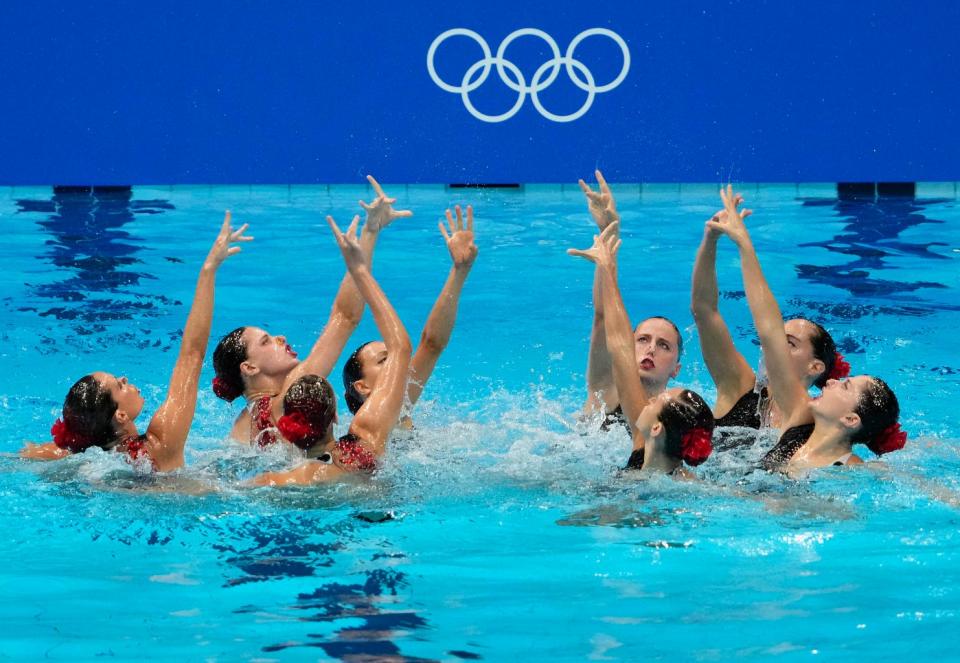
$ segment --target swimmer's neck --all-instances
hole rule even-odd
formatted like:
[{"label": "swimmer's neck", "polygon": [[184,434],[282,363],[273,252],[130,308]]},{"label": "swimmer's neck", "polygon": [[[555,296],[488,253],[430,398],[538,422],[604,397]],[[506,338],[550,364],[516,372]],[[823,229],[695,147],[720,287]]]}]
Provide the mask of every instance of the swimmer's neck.
[{"label": "swimmer's neck", "polygon": [[654,381],[641,378],[641,382],[648,398],[654,397],[666,391],[669,381],[661,382]]},{"label": "swimmer's neck", "polygon": [[134,421],[128,420],[125,424],[116,430],[116,434],[114,440],[108,445],[103,448],[107,450],[113,450],[126,441],[132,438],[138,438],[140,434]]},{"label": "swimmer's neck", "polygon": [[644,456],[643,471],[648,471],[654,473],[659,473],[668,474],[676,470],[682,464],[676,459],[671,457],[667,454],[665,449],[666,443],[666,435],[664,430],[659,435],[647,435],[643,444]]},{"label": "swimmer's neck", "polygon": [[247,381],[246,388],[243,394],[248,403],[258,399],[264,396],[277,396],[281,391],[285,380],[285,376],[267,376],[259,374],[252,377]]},{"label": "swimmer's neck", "polygon": [[813,432],[804,445],[800,447],[794,455],[790,462],[798,462],[803,464],[820,465],[832,463],[838,458],[852,452],[852,444],[845,429],[841,428],[838,424],[830,424],[818,421]]}]

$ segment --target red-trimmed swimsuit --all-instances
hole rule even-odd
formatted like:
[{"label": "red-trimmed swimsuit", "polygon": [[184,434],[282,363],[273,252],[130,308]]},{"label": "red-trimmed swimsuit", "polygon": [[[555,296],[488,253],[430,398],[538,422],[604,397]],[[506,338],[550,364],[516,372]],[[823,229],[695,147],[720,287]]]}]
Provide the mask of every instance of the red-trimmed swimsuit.
[{"label": "red-trimmed swimsuit", "polygon": [[349,469],[354,469],[358,471],[372,472],[377,468],[376,456],[361,444],[360,438],[355,435],[349,433],[336,441],[336,448],[339,454],[339,461],[342,466]]},{"label": "red-trimmed swimsuit", "polygon": [[250,402],[247,408],[251,418],[251,442],[255,443],[262,448],[275,443],[282,439],[279,430],[272,418],[271,396],[265,395]]},{"label": "red-trimmed swimsuit", "polygon": [[147,434],[144,434],[133,437],[125,438],[117,447],[130,458],[131,461],[136,461],[144,457],[150,460],[151,466],[156,472],[156,463],[146,447],[148,440]]}]

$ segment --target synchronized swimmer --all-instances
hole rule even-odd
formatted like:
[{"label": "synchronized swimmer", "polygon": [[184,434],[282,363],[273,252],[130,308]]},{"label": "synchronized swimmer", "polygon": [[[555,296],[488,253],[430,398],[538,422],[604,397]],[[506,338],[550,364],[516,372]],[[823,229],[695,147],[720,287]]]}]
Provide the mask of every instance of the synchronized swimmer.
[{"label": "synchronized swimmer", "polygon": [[[604,427],[620,422],[630,431],[633,447],[626,468],[686,478],[717,449],[722,453],[745,439],[725,434],[733,427],[780,429],[779,439],[761,460],[762,468],[797,476],[823,466],[863,464],[852,445],[862,443],[879,455],[903,448],[907,436],[899,427],[899,404],[891,388],[879,378],[864,375],[848,378],[849,368],[828,332],[816,322],[804,319],[784,320],[765,278],[744,221],[752,211],[739,209],[744,199],[729,187],[720,191],[723,207],[707,221],[693,269],[691,306],[703,356],[718,393],[713,408],[694,390],[669,385],[681,372],[682,339],[676,323],[655,314],[632,326],[618,284],[620,218],[611,188],[597,170],[598,191],[579,180],[598,232],[590,249],[567,251],[594,264],[593,319],[588,357],[586,415],[599,415]],[[239,327],[222,338],[213,353],[215,394],[229,402],[243,395],[247,403],[229,434],[233,439],[257,447],[288,443],[303,452],[303,460],[288,470],[261,474],[246,482],[253,486],[303,485],[335,481],[348,474],[375,473],[394,429],[412,427],[411,413],[453,332],[461,292],[477,255],[472,208],[448,210],[439,225],[453,264],[425,325],[415,352],[406,328],[372,273],[373,254],[380,232],[398,218],[413,216],[409,210],[398,210],[374,178],[367,177],[377,197],[370,204],[359,201],[367,217],[358,235],[360,217],[355,215],[345,233],[327,216],[346,269],[325,327],[307,357],[300,361],[285,338],[251,326]],[[140,391],[125,379],[100,371],[83,377],[69,390],[49,443],[28,445],[19,453],[26,458],[51,461],[95,447],[147,460],[155,471],[166,472],[183,466],[187,435],[194,416],[201,369],[211,330],[216,270],[245,241],[247,224],[233,230],[229,211],[202,268],[166,399],[141,435],[135,422],[144,404]],[[736,347],[719,311],[715,262],[718,241],[727,236],[739,252],[746,297],[763,352],[769,384],[761,389],[753,369]],[[382,339],[361,344],[349,357],[343,369],[344,398],[353,416],[348,433],[336,439],[337,399],[328,377],[360,322],[365,304],[370,310]],[[814,386],[822,390],[816,399],[808,391]]]}]

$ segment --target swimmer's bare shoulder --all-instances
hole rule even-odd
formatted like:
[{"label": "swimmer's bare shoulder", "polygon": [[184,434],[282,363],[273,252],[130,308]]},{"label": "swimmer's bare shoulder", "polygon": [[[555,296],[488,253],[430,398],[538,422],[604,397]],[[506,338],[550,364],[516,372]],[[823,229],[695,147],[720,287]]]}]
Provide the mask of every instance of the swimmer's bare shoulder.
[{"label": "swimmer's bare shoulder", "polygon": [[230,436],[233,441],[248,444],[250,435],[250,416],[248,411],[245,407],[238,415],[234,423]]},{"label": "swimmer's bare shoulder", "polygon": [[257,476],[250,480],[246,485],[255,487],[270,486],[278,487],[308,485],[333,481],[345,474],[344,470],[335,465],[318,461],[306,461],[292,470],[277,472],[267,472]]}]

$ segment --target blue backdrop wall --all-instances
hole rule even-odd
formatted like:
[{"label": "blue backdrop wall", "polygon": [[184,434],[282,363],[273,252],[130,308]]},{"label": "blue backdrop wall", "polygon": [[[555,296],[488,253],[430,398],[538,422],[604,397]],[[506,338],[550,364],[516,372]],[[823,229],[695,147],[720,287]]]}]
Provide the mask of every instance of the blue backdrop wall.
[{"label": "blue backdrop wall", "polygon": [[[641,2],[377,2],[363,3],[198,1],[8,3],[3,6],[0,184],[275,183],[358,182],[367,171],[394,182],[570,182],[600,166],[617,181],[718,181],[959,180],[960,148],[957,40],[960,4],[952,2],[708,2],[704,0]],[[457,27],[471,31],[437,42],[432,76],[426,55],[439,36]],[[513,34],[527,27],[541,32]]]}]

